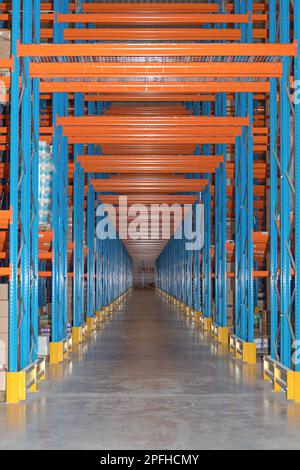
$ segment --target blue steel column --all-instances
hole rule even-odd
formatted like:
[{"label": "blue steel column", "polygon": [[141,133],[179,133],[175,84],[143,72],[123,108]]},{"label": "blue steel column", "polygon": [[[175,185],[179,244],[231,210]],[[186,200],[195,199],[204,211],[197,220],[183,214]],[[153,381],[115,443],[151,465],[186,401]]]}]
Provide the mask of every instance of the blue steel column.
[{"label": "blue steel column", "polygon": [[19,115],[19,59],[17,55],[17,43],[20,38],[20,0],[12,0],[12,19],[11,42],[11,52],[13,59],[13,69],[11,74],[10,105],[11,124],[10,129],[10,207],[12,211],[12,220],[10,226],[10,233],[9,254],[11,273],[9,287],[9,372],[15,372],[18,370],[18,328],[19,312],[18,299],[19,295],[18,278],[19,226],[19,192],[18,188],[19,184],[19,128],[20,124]]},{"label": "blue steel column", "polygon": [[[235,292],[236,316],[235,323],[236,335],[245,341],[254,342],[254,311],[253,298],[254,294],[253,279],[253,139],[252,135],[253,117],[253,93],[241,93],[235,95],[235,115],[243,117],[249,116],[249,125],[242,128],[242,135],[236,139],[235,156],[235,203],[236,219],[235,242]],[[252,0],[245,2],[235,2],[235,13],[252,13]],[[242,42],[252,43],[252,23],[248,25],[242,25]]]},{"label": "blue steel column", "polygon": [[[300,268],[300,185],[296,183],[295,188],[295,339],[298,343],[300,340],[300,280],[299,276]],[[295,143],[295,176],[294,178],[297,183],[300,181],[300,103],[299,100],[294,103],[295,109],[295,127],[294,131]],[[298,51],[295,63],[295,79],[299,84],[300,76],[300,20],[299,22],[300,14],[300,0],[294,0],[294,34],[295,38],[298,42]],[[295,365],[296,372],[300,372],[300,364],[298,360]]]},{"label": "blue steel column", "polygon": [[253,93],[247,93],[247,110],[249,118],[249,124],[247,130],[247,205],[247,279],[247,336],[246,338],[248,342],[254,342],[254,294],[253,271],[253,134]]},{"label": "blue steel column", "polygon": [[182,301],[185,305],[187,301],[187,260],[185,246],[186,239],[185,241],[184,226],[184,221],[182,224],[182,238],[181,242],[182,248]]},{"label": "blue steel column", "polygon": [[[289,251],[290,247],[290,235],[291,223],[290,219],[291,211],[291,192],[289,182],[290,150],[291,140],[290,133],[291,129],[290,122],[290,105],[289,101],[290,89],[290,57],[282,57],[283,69],[283,74],[280,83],[280,186],[280,251],[281,255],[280,268],[280,288],[281,304],[280,308],[281,318],[281,344],[280,348],[281,354],[281,362],[287,367],[291,368],[291,338],[290,325],[291,315],[290,311],[291,295],[291,263]],[[280,0],[279,5],[280,31],[280,43],[290,43],[290,4],[289,0]]]},{"label": "blue steel column", "polygon": [[[221,252],[220,269],[219,276],[221,287],[220,285],[221,297],[221,304],[222,308],[221,312],[220,325],[226,328],[227,324],[227,259],[226,245],[227,233],[227,184],[226,165],[225,160],[220,167],[220,175],[222,191],[221,200],[221,207],[222,221],[220,233],[221,239]],[[225,156],[224,161],[226,158],[226,149],[225,152]]]},{"label": "blue steel column", "polygon": [[[102,249],[103,241],[95,235],[96,237],[96,287],[95,285],[96,291],[96,297],[95,302],[97,311],[101,311],[103,302],[102,278],[103,274],[102,255]],[[102,115],[102,102],[98,101],[96,104],[96,111],[95,109],[97,115]],[[96,148],[96,154],[101,156],[102,151],[101,146],[97,145]],[[98,178],[105,177],[102,173],[97,175]],[[96,218],[97,224],[101,219],[96,217]],[[97,200],[97,205],[99,205],[101,201]],[[99,197],[96,193],[96,199]]]},{"label": "blue steel column", "polygon": [[[92,174],[88,174],[88,179],[87,214],[87,249],[88,247],[87,261],[87,317],[93,317],[95,314],[95,191],[93,187],[90,183],[90,179],[95,175]],[[91,115],[95,114],[95,108],[93,102],[88,102],[88,114]],[[95,150],[94,145],[88,145],[88,154],[93,155]]]},{"label": "blue steel column", "polygon": [[210,183],[209,181],[202,193],[202,197],[204,204],[204,242],[203,253],[202,274],[203,278],[202,281],[203,289],[202,287],[203,299],[203,312],[205,317],[211,317],[211,194]]},{"label": "blue steel column", "polygon": [[[278,215],[277,207],[278,201],[278,166],[277,162],[279,158],[278,154],[277,137],[278,130],[277,125],[277,78],[271,78],[270,85],[270,320],[271,324],[270,339],[270,343],[271,355],[274,360],[277,359],[278,341],[278,298],[277,294],[278,274],[278,229],[277,225]],[[270,0],[269,8],[270,26],[270,43],[276,43],[277,12],[276,10],[277,0]]]},{"label": "blue steel column", "polygon": [[[240,140],[240,181],[238,186],[240,193],[240,212],[239,216],[240,226],[240,247],[239,245],[240,253],[240,315],[241,335],[241,339],[246,340],[247,338],[247,259],[246,255],[249,239],[248,241],[247,218],[247,185],[248,181],[247,176],[247,151],[246,147],[247,131],[246,127],[243,125],[242,132],[242,136]],[[240,109],[242,118],[246,116],[246,101],[247,95],[241,92],[240,97]]]},{"label": "blue steel column", "polygon": [[[31,361],[35,361],[38,356],[38,288],[39,284],[38,275],[39,266],[38,255],[38,194],[39,152],[39,125],[40,103],[40,80],[36,78],[33,81],[33,110],[33,142],[32,173],[32,213],[31,236],[31,244],[32,252],[31,256],[32,274],[32,279],[31,292],[32,296],[31,305],[31,321],[32,343],[31,348],[32,352]],[[34,16],[33,21],[33,32],[34,30],[33,43],[40,44],[40,0],[34,0],[33,5],[33,12]]]},{"label": "blue steel column", "polygon": [[[193,253],[194,259],[194,299],[193,308],[197,311],[201,310],[200,309],[200,284],[201,286],[200,277],[200,257],[201,249],[195,249]],[[194,205],[193,209],[195,214],[197,209],[196,208],[197,204],[201,204],[201,196],[199,192],[197,201]],[[197,231],[200,227],[196,225],[195,224],[195,228]],[[176,276],[176,272],[175,270],[175,274]]]},{"label": "blue steel column", "polygon": [[[193,267],[192,260],[192,250],[185,247],[186,257],[187,273],[186,271],[187,285],[187,290],[186,303],[189,307],[193,308],[192,296],[193,292],[192,277],[192,265]],[[188,214],[186,218],[186,222],[188,225],[187,230],[186,228],[187,234],[187,239],[188,237],[187,243],[191,244],[192,228],[191,224],[193,220],[193,210],[191,209]],[[169,257],[169,258],[171,262],[171,257]],[[169,277],[170,275],[170,269],[169,271]]]},{"label": "blue steel column", "polygon": [[[247,238],[248,242],[247,253],[247,331],[247,342],[254,342],[254,293],[253,270],[254,266],[253,255],[253,178],[253,93],[247,93],[247,111],[249,118],[249,123],[247,131],[247,179],[248,177],[247,186]],[[251,20],[247,25],[247,41],[249,44],[253,42],[253,24]],[[250,16],[252,14],[253,6],[253,0],[246,0],[247,12]]]},{"label": "blue steel column", "polygon": [[[235,185],[235,333],[237,337],[241,337],[241,295],[240,280],[241,276],[240,263],[240,229],[241,225],[240,216],[240,181],[241,177],[240,172],[241,161],[240,154],[240,137],[237,137],[235,147],[235,173],[234,177]],[[238,117],[239,113],[239,95],[235,95],[235,113]]]},{"label": "blue steel column", "polygon": [[226,175],[225,162],[220,164],[220,165],[215,174],[215,296],[216,316],[215,320],[218,325],[223,327],[227,326],[226,295],[226,209]]},{"label": "blue steel column", "polygon": [[[202,176],[208,179],[208,182],[203,193],[204,211],[204,237],[203,258],[202,269],[203,283],[202,281],[203,310],[204,316],[210,318],[212,314],[211,304],[212,300],[212,288],[211,277],[212,273],[211,268],[211,230],[212,232],[211,223],[211,204],[212,200],[211,193],[211,174],[206,174]],[[211,102],[202,102],[202,115],[207,116],[211,116]],[[211,155],[211,145],[206,143],[203,147],[203,155]]]},{"label": "blue steel column", "polygon": [[215,316],[214,320],[216,324],[219,324],[221,299],[220,298],[220,282],[219,278],[220,262],[220,226],[221,222],[220,205],[220,170],[218,167],[215,172],[215,182],[214,207],[215,229],[215,246],[214,250],[215,264],[214,276],[215,296]]},{"label": "blue steel column", "polygon": [[[194,280],[193,287],[194,291],[193,302],[193,307],[196,311],[200,310],[201,286],[200,277],[200,256],[201,250],[196,248],[193,253],[193,262]],[[194,102],[194,108],[193,106],[194,115],[199,116],[200,114],[200,102]],[[197,202],[193,206],[194,216],[196,217],[197,210],[197,206],[201,201],[201,193],[198,193],[197,198]],[[200,156],[200,145],[196,145],[195,151],[195,155]],[[194,177],[200,179],[201,175],[199,174],[195,174]],[[200,228],[195,225],[195,229],[197,230]]]},{"label": "blue steel column", "polygon": [[[227,198],[226,185],[227,181],[226,176],[226,145],[222,144],[218,144],[216,147],[216,154],[224,156],[224,160],[220,165],[216,174],[215,189],[215,201],[218,201],[218,214],[216,210],[215,217],[215,288],[216,310],[217,322],[219,326],[226,327],[227,325],[227,305],[226,286],[227,278],[226,273],[227,269],[226,244],[227,229],[226,225],[227,221]],[[215,116],[226,116],[227,112],[227,98],[225,93],[218,93],[216,97],[215,110]]]},{"label": "blue steel column", "polygon": [[[102,291],[102,278],[103,274],[102,255],[102,247],[103,243],[101,239],[97,237],[96,242],[96,309],[101,312],[103,300]],[[100,221],[100,216],[99,218],[97,217],[96,219],[97,223]]]},{"label": "blue steel column", "polygon": [[[60,158],[62,163],[62,170],[61,199],[61,234],[62,256],[61,271],[62,295],[60,303],[62,305],[61,326],[61,338],[64,339],[67,335],[68,311],[68,139],[62,136],[62,128],[60,129],[61,135],[61,149],[62,149]],[[68,116],[68,95],[63,93],[63,115]]]},{"label": "blue steel column", "polygon": [[106,264],[105,268],[106,274],[105,273],[106,287],[106,305],[109,305],[110,301],[110,297],[111,291],[110,293],[111,282],[111,278],[110,253],[111,255],[110,248],[110,238],[107,238],[106,241]]},{"label": "blue steel column", "polygon": [[108,280],[108,271],[107,244],[108,240],[106,239],[105,238],[102,242],[102,271],[103,275],[102,282],[103,302],[103,306],[107,306],[108,302],[107,288]]},{"label": "blue steel column", "polygon": [[[73,326],[78,327],[82,326],[84,322],[84,198],[84,172],[77,160],[77,157],[83,153],[83,145],[77,143],[74,147],[74,161],[75,165],[74,172],[73,199],[73,229],[74,251],[74,272],[73,295]],[[83,94],[79,93],[75,93],[74,98],[74,113],[75,117],[84,115],[84,105]]]},{"label": "blue steel column", "polygon": [[[31,125],[32,113],[31,98],[32,82],[29,75],[29,58],[24,58],[22,69],[22,82],[23,86],[22,91],[21,120],[21,153],[22,157],[21,164],[21,197],[20,202],[21,215],[20,219],[21,237],[21,250],[20,265],[21,269],[20,282],[20,367],[22,369],[29,365],[30,355],[30,330],[31,308],[31,273],[30,269],[31,245],[31,232],[30,228],[31,222],[31,137]],[[32,4],[31,0],[23,0],[22,34],[22,39],[24,44],[28,44],[32,43]]]},{"label": "blue steel column", "polygon": [[[68,104],[67,99],[67,95],[62,93],[54,93],[52,102],[53,106],[53,124],[54,128],[53,145],[53,162],[56,170],[53,174],[52,201],[53,241],[52,285],[52,342],[59,342],[66,336],[67,318],[67,241],[67,208],[68,186],[68,151],[67,140],[62,134],[62,128],[56,124],[57,115],[63,116],[67,114]],[[54,43],[63,43],[63,31],[64,25],[54,21],[53,31],[54,37],[53,36]],[[68,13],[68,0],[61,1],[54,0],[54,8],[55,12]]]}]

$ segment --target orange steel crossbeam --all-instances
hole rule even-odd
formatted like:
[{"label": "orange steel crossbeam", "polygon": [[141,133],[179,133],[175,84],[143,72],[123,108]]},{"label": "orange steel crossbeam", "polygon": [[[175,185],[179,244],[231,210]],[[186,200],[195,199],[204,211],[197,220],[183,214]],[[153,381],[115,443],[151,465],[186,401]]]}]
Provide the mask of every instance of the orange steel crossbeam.
[{"label": "orange steel crossbeam", "polygon": [[[99,94],[95,95],[91,94],[86,94],[84,98],[86,103],[87,102],[91,101],[95,102],[102,101],[118,102],[118,103],[126,101],[127,102],[136,102],[140,101],[147,102],[166,102],[191,101],[195,101],[210,102],[214,101],[214,95],[198,94],[172,94],[168,93],[160,94],[154,93],[140,94],[136,93],[134,94],[126,93],[125,95],[121,94],[111,93],[107,93],[105,94]],[[106,113],[109,114],[109,109]]]},{"label": "orange steel crossbeam", "polygon": [[[13,60],[9,58],[0,58],[0,69],[12,69],[13,67]],[[2,79],[4,77],[1,77],[1,81]]]},{"label": "orange steel crossbeam", "polygon": [[[200,41],[225,41],[223,40],[234,41],[241,40],[241,29],[228,28],[221,30],[209,28],[152,28],[106,28],[96,29],[82,28],[78,29],[72,28],[66,28],[64,31],[64,40],[69,41],[79,40],[88,41],[115,40],[121,40],[125,41],[132,40],[154,40],[191,41],[195,40]],[[253,28],[253,39],[266,39],[268,32],[266,29]],[[53,32],[50,28],[40,30],[42,38],[53,38]]]},{"label": "orange steel crossbeam", "polygon": [[[130,205],[137,203],[148,205],[155,204],[177,204],[181,205],[188,204],[193,204],[197,200],[197,196],[193,195],[176,195],[154,194],[149,194],[146,193],[142,194],[130,194],[126,196],[122,195],[127,198],[127,204]],[[118,205],[122,196],[111,195],[98,195],[99,200],[104,204]]]},{"label": "orange steel crossbeam", "polygon": [[90,82],[80,81],[72,81],[68,82],[41,82],[40,89],[42,93],[68,92],[103,93],[124,93],[124,101],[126,101],[126,93],[180,93],[206,93],[231,92],[235,93],[242,92],[253,92],[268,93],[270,90],[270,84],[267,82],[254,81],[250,82],[233,81],[219,82],[214,81],[200,82],[176,82],[172,83],[138,82],[129,82],[124,83],[108,82],[103,83],[95,81]]},{"label": "orange steel crossbeam", "polygon": [[231,62],[222,63],[224,62],[199,63],[195,62],[185,63],[180,62],[159,64],[160,63],[140,63],[136,62],[128,63],[99,63],[95,62],[65,63],[60,62],[56,63],[33,63],[30,64],[30,72],[31,76],[37,78],[71,77],[99,77],[114,78],[126,76],[130,77],[135,76],[142,77],[140,76],[155,77],[161,76],[176,77],[203,77],[207,78],[220,77],[232,78],[236,77],[257,78],[281,77],[282,73],[282,64],[278,62],[272,63],[255,62],[251,63],[243,62],[239,63]]},{"label": "orange steel crossbeam", "polygon": [[[119,156],[104,157],[80,156],[78,160],[85,172],[96,173],[138,173],[142,174],[147,173],[172,173],[176,172],[183,173],[214,173],[219,164],[224,161],[224,156],[204,156],[182,157],[176,158],[172,157],[168,159],[162,156],[158,158],[146,157],[139,158],[127,156],[123,157]],[[269,176],[269,170],[266,163],[255,162],[253,165],[254,178],[263,179]],[[234,163],[228,162],[226,164],[227,178],[233,178],[235,168]]]},{"label": "orange steel crossbeam", "polygon": [[223,57],[295,57],[297,54],[297,42],[285,44],[273,44],[269,43],[257,44],[248,43],[238,44],[230,44],[230,47],[224,47],[224,44],[183,44],[179,43],[175,44],[150,44],[146,43],[140,44],[43,44],[18,44],[18,53],[19,57],[35,57],[39,58],[64,57],[147,57],[172,57],[177,56],[212,57],[218,56]]},{"label": "orange steel crossbeam", "polygon": [[211,157],[203,158],[193,159],[191,163],[185,159],[174,159],[167,161],[162,158],[155,161],[144,158],[130,161],[128,158],[121,160],[117,160],[114,158],[106,158],[105,161],[102,157],[93,160],[88,157],[88,161],[85,157],[79,157],[78,159],[85,172],[96,173],[111,173],[115,172],[120,173],[172,173],[177,172],[184,173],[188,172],[195,173],[213,173],[218,166],[220,162],[224,160],[222,156],[218,158]]},{"label": "orange steel crossbeam", "polygon": [[[86,135],[74,134],[68,137],[69,144],[132,144],[134,148],[136,145],[140,145],[142,150],[148,145],[150,151],[157,144],[168,144],[172,145],[177,144],[235,144],[236,136],[238,133],[234,135],[226,135],[206,134],[202,135],[199,133],[196,135],[182,135],[174,133],[174,135],[159,133],[154,134],[148,133],[143,134],[134,133],[136,134],[124,135]],[[267,143],[267,136],[254,136],[253,139],[254,144],[260,144],[264,147]]]},{"label": "orange steel crossbeam", "polygon": [[197,126],[199,127],[191,126],[150,126],[145,124],[142,126],[63,126],[63,135],[69,137],[76,137],[83,135],[87,137],[98,136],[125,136],[144,137],[146,138],[172,136],[173,134],[177,136],[197,136],[201,137],[206,136],[210,137],[211,136],[241,136],[242,131],[241,127],[235,126]]},{"label": "orange steel crossbeam", "polygon": [[175,179],[160,179],[156,180],[138,179],[137,180],[131,179],[119,179],[115,178],[113,179],[106,179],[104,180],[94,179],[89,180],[96,192],[103,192],[110,191],[108,192],[133,193],[157,193],[188,192],[199,192],[203,190],[207,183],[207,180],[201,179],[183,179],[179,178]]},{"label": "orange steel crossbeam", "polygon": [[[165,104],[165,102],[192,101],[209,102],[214,102],[215,99],[214,94],[196,94],[188,93],[184,94],[166,93],[153,93],[147,92],[147,94],[139,93],[128,93],[124,94],[118,93],[100,93],[96,95],[92,93],[86,94],[84,98],[85,102],[93,101],[94,102],[102,101],[118,102],[118,104],[121,102],[136,102],[141,101],[145,103],[161,102],[161,104]],[[254,93],[254,99],[266,100],[266,95],[263,93]],[[229,93],[228,94],[228,99],[232,99]],[[50,100],[50,93],[45,95],[48,96]],[[110,114],[110,110],[107,110],[107,114]],[[71,98],[72,94],[69,95]]]},{"label": "orange steel crossbeam", "polygon": [[[192,3],[177,3],[173,2],[165,3],[159,3],[155,2],[151,3],[123,3],[119,2],[109,3],[104,3],[100,2],[90,3],[82,2],[82,12],[119,12],[120,10],[133,13],[150,12],[202,12],[219,13],[219,6],[216,4]],[[268,11],[268,4],[253,3],[253,11],[258,12]],[[46,12],[53,11],[53,2],[41,2],[41,10]],[[0,2],[0,11],[11,11],[11,2]],[[70,1],[69,8],[69,12],[75,12],[75,3]],[[225,6],[226,11],[231,12],[233,11],[233,4],[230,3]]]},{"label": "orange steel crossbeam", "polygon": [[139,25],[144,24],[166,25],[169,24],[205,24],[209,23],[214,24],[221,23],[238,24],[236,23],[246,24],[258,21],[267,21],[268,16],[264,14],[253,14],[251,18],[248,14],[204,13],[161,13],[157,12],[153,13],[123,13],[119,12],[117,13],[103,13],[99,14],[95,13],[77,13],[65,14],[61,13],[57,15],[57,21],[60,23],[75,23],[110,24],[123,24],[135,24]]},{"label": "orange steel crossbeam", "polygon": [[168,136],[147,134],[144,136],[139,135],[121,136],[114,135],[110,136],[101,136],[97,135],[93,136],[73,135],[68,138],[68,143],[73,144],[131,144],[134,146],[140,144],[143,150],[146,143],[149,145],[151,150],[154,144],[194,144],[194,145],[201,144],[235,144],[236,136],[212,136],[208,135],[202,136],[175,136],[166,135]]},{"label": "orange steel crossbeam", "polygon": [[147,117],[133,115],[121,116],[105,116],[64,117],[57,117],[57,125],[68,126],[87,126],[91,127],[98,126],[146,126],[189,126],[203,126],[207,127],[228,126],[237,127],[249,125],[249,117],[221,117],[199,116],[179,116],[175,115],[163,116],[145,116]]}]

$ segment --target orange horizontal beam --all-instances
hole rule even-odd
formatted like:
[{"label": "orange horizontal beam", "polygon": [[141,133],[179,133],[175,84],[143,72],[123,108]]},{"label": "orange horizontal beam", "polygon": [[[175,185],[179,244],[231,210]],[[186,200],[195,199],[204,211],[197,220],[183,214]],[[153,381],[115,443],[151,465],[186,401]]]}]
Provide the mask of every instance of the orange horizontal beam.
[{"label": "orange horizontal beam", "polygon": [[[100,2],[90,3],[82,2],[82,12],[117,12],[121,11],[132,12],[147,12],[151,13],[162,12],[204,12],[219,13],[219,6],[216,4],[192,3],[177,3],[173,2],[165,3],[159,3],[155,2],[151,3],[123,3],[119,2],[109,3],[102,3]],[[268,4],[253,3],[253,11],[260,11],[258,12],[268,11]],[[41,2],[41,11],[49,11],[53,10],[53,2]],[[0,11],[9,11],[11,8],[11,2],[0,2]],[[226,11],[230,12],[234,11],[233,4],[230,3],[225,6]],[[69,8],[69,12],[75,12],[75,3],[70,1]]]},{"label": "orange horizontal beam", "polygon": [[96,136],[73,135],[68,138],[68,142],[71,144],[131,144],[140,144],[142,149],[144,149],[145,144],[148,144],[153,151],[154,144],[189,144],[235,144],[235,136],[219,136],[215,135],[193,136],[167,136],[151,135],[150,133],[143,136],[139,135],[121,136],[104,136],[94,135]]},{"label": "orange horizontal beam", "polygon": [[[73,82],[41,82],[40,89],[42,93],[67,92],[82,92],[103,93],[108,92],[115,93],[154,93],[158,92],[163,93],[205,93],[232,92],[236,93],[241,92],[257,92],[268,93],[270,89],[269,83],[256,81],[248,82],[238,82],[234,81],[218,82],[211,81],[203,82],[195,82],[153,83],[143,82],[111,83],[75,81]],[[126,94],[123,99],[126,101]]]},{"label": "orange horizontal beam", "polygon": [[136,102],[140,101],[147,102],[168,102],[189,101],[193,101],[210,102],[214,101],[214,95],[211,96],[203,94],[187,94],[153,93],[147,93],[148,94],[130,93],[120,94],[114,93],[110,93],[94,95],[85,95],[85,101],[87,102],[91,101],[96,102],[100,101],[121,102]]},{"label": "orange horizontal beam", "polygon": [[[124,41],[137,40],[184,41],[191,41],[195,40],[208,41],[219,41],[221,40],[236,41],[241,39],[241,30],[230,28],[222,29],[200,28],[158,28],[151,29],[149,28],[110,28],[96,29],[82,28],[78,29],[72,28],[64,28],[64,40],[68,41],[73,40],[95,41],[108,40],[122,40]],[[259,28],[253,28],[253,39],[266,39],[268,35],[267,29]],[[53,31],[49,28],[43,28],[41,31],[41,38],[53,38]]]},{"label": "orange horizontal beam", "polygon": [[130,57],[169,56],[177,56],[212,57],[216,56],[225,57],[295,57],[297,54],[297,42],[289,44],[270,44],[272,43],[256,44],[247,43],[239,44],[230,44],[230,47],[224,47],[224,44],[151,44],[146,43],[142,44],[44,44],[40,45],[36,44],[18,44],[18,55],[21,57],[72,57],[117,57],[126,56]]},{"label": "orange horizontal beam", "polygon": [[142,154],[147,155],[160,155],[164,154],[177,155],[190,155],[194,153],[195,148],[195,144],[177,144],[173,145],[169,143],[170,144],[158,143],[144,143],[143,144],[139,143],[121,144],[101,144],[103,154],[110,155],[118,154],[122,155],[126,155],[130,154],[134,155],[138,155]]},{"label": "orange horizontal beam", "polygon": [[143,125],[145,126],[95,126],[63,126],[63,136],[76,137],[83,135],[86,137],[93,137],[95,134],[98,138],[103,135],[107,137],[110,136],[115,136],[119,137],[123,136],[144,137],[166,137],[174,135],[177,137],[184,136],[197,136],[201,137],[205,136],[209,139],[210,136],[225,136],[229,137],[236,136],[241,136],[242,131],[241,127],[233,126],[212,126],[208,127],[200,126],[168,126],[158,127]]},{"label": "orange horizontal beam", "polygon": [[52,271],[39,271],[38,273],[38,277],[41,278],[51,278],[52,276]]},{"label": "orange horizontal beam", "polygon": [[[140,155],[103,155],[99,156],[95,155],[83,155],[76,158],[82,164],[110,164],[114,163],[119,164],[151,164],[155,165],[160,163],[165,164],[190,164],[197,163],[218,164],[222,161],[224,161],[224,156],[220,155],[179,155],[175,156],[171,155],[146,155],[148,156]],[[68,165],[74,167],[74,162]],[[265,165],[263,162],[258,165]]]},{"label": "orange horizontal beam", "polygon": [[[126,12],[139,13],[143,12],[150,13],[154,13],[169,12],[174,13],[175,11],[182,12],[192,11],[193,12],[207,12],[216,13],[219,11],[218,6],[213,4],[193,3],[176,3],[172,2],[168,3],[156,3],[158,2],[150,3],[102,3],[99,2],[95,3],[82,3],[82,11],[85,12]],[[71,6],[70,11],[74,11],[75,8]]]},{"label": "orange horizontal beam", "polygon": [[267,78],[270,77],[281,77],[282,71],[282,63],[265,63],[255,62],[251,63],[243,62],[239,63],[231,62],[226,63],[218,62],[196,63],[198,62],[182,63],[166,63],[162,64],[156,63],[139,63],[135,62],[131,63],[101,63],[97,62],[91,63],[86,62],[72,63],[30,63],[30,73],[32,77],[50,78],[57,77],[97,77],[101,76],[106,77],[137,76],[145,75],[148,76],[163,76],[176,77],[180,76],[199,77],[215,77],[217,76],[230,78],[237,77]]},{"label": "orange horizontal beam", "polygon": [[91,183],[97,192],[104,192],[108,191],[126,193],[150,192],[163,193],[193,191],[201,192],[207,183],[207,180],[201,179],[189,179],[167,180],[169,179],[161,180],[144,180],[140,179],[136,180],[130,179],[107,179],[103,180],[95,179],[91,179],[90,183]]},{"label": "orange horizontal beam", "polygon": [[41,260],[52,260],[53,258],[53,252],[44,252],[46,253],[41,252],[38,254],[38,258]]},{"label": "orange horizontal beam", "polygon": [[[175,116],[177,115],[163,116],[158,115],[145,117],[132,115],[126,116],[105,116],[64,117],[57,117],[57,125],[70,126],[141,126],[203,126],[207,127],[210,126],[247,126],[249,123],[249,117],[219,117],[197,116]],[[156,108],[156,113],[160,112],[159,108]]]},{"label": "orange horizontal beam", "polygon": [[[270,272],[268,271],[263,271],[253,270],[253,277],[256,278],[268,278],[270,276]],[[233,273],[227,272],[227,278],[233,278],[235,277],[235,273]]]},{"label": "orange horizontal beam", "polygon": [[[193,3],[185,4],[169,2],[168,4],[160,3],[143,4],[139,3],[106,3],[97,2],[95,3],[82,3],[82,12],[111,12],[123,10],[133,12],[154,12],[158,11],[162,12],[167,11],[173,12],[175,10],[181,11],[206,12],[218,12],[219,10],[217,5],[211,4],[201,4]],[[54,7],[52,2],[41,2],[41,11],[53,11]],[[11,8],[11,2],[0,2],[0,11],[9,11]],[[70,3],[68,7],[71,12],[75,12],[75,2]],[[228,11],[232,11],[230,5],[226,7]],[[258,9],[263,12],[262,8]]]},{"label": "orange horizontal beam", "polygon": [[161,13],[157,12],[153,13],[125,13],[120,12],[116,13],[100,13],[102,14],[93,13],[57,14],[57,21],[60,23],[80,23],[84,24],[88,23],[97,24],[111,24],[116,25],[135,24],[139,25],[144,24],[197,24],[205,24],[209,23],[213,24],[222,23],[234,23],[247,24],[253,21],[266,21],[268,16],[264,14],[252,15],[252,19],[248,14],[242,14],[212,13],[214,14],[207,13],[203,14],[195,13]]},{"label": "orange horizontal beam", "polygon": [[7,277],[7,276],[10,277],[11,273],[11,268],[9,267],[0,267],[0,276]]},{"label": "orange horizontal beam", "polygon": [[[127,158],[118,160],[114,157],[105,158],[101,157],[84,157],[77,158],[85,172],[96,173],[142,173],[172,173],[176,172],[185,173],[214,173],[219,164],[224,161],[224,157],[207,157],[203,156],[190,159],[185,158],[165,160],[162,158],[155,160],[150,160],[146,157],[136,160]],[[266,164],[253,163],[253,174],[254,178],[265,179],[269,173]],[[226,162],[226,178],[233,178],[235,167],[234,163]]]},{"label": "orange horizontal beam", "polygon": [[[179,205],[188,204],[192,204],[197,200],[197,196],[193,195],[175,195],[155,194],[157,195],[143,193],[145,194],[131,194],[127,196],[127,201],[128,205],[131,205],[137,203],[148,205],[151,204],[181,204]],[[118,205],[120,201],[119,196],[111,195],[98,195],[99,199],[103,204],[107,203],[108,204]]]},{"label": "orange horizontal beam", "polygon": [[[54,13],[41,13],[40,16],[41,21],[44,22],[49,21],[53,21],[54,19]],[[0,21],[11,21],[11,13],[6,13],[4,14],[0,14]]]},{"label": "orange horizontal beam", "polygon": [[[162,41],[166,40],[179,41],[204,40],[208,41],[221,40],[228,40],[232,41],[241,39],[241,30],[237,29],[229,28],[221,30],[208,28],[199,28],[195,29],[181,28],[133,28],[112,28],[94,29],[84,28],[76,29],[67,27],[64,31],[64,40],[68,41],[73,40],[96,41],[103,40],[158,40]],[[266,36],[266,30],[256,30],[253,32],[253,36],[263,37]],[[52,29],[42,30],[43,37],[53,37]]]},{"label": "orange horizontal beam", "polygon": [[[12,69],[13,65],[13,60],[8,58],[0,58],[0,69]],[[2,77],[1,78],[2,80]]]}]

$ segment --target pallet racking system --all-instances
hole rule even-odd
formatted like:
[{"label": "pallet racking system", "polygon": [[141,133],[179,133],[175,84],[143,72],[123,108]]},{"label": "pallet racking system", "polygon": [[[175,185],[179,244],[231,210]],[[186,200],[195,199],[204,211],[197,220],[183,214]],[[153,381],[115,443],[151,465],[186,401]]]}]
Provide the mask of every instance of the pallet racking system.
[{"label": "pallet racking system", "polygon": [[[7,399],[14,402],[24,397],[24,370],[37,363],[38,297],[42,279],[51,279],[52,321],[50,362],[62,361],[68,336],[68,285],[73,284],[72,319],[72,343],[81,342],[85,323],[90,331],[95,327],[95,314],[109,307],[132,286],[132,258],[140,251],[157,260],[156,285],[166,298],[182,308],[219,341],[229,345],[236,356],[251,364],[256,363],[255,316],[260,291],[266,291],[265,308],[268,318],[269,354],[264,358],[264,377],[273,382],[275,390],[285,389],[290,399],[300,400],[300,365],[293,360],[296,342],[300,340],[299,231],[300,189],[296,183],[299,173],[300,106],[297,100],[297,82],[300,78],[299,65],[300,1],[274,0],[265,3],[248,0],[229,2],[219,0],[212,3],[184,2],[105,2],[14,0],[0,4],[0,30],[11,30],[11,56],[0,60],[0,69],[7,71],[1,79],[7,93],[1,109],[0,145],[3,203],[1,212],[1,276],[9,280],[9,371],[7,375]],[[116,194],[126,195],[132,203],[192,203],[194,216],[199,200],[204,206],[204,248],[185,251],[185,240],[175,237],[183,220],[178,219],[170,240],[94,240],[97,220],[95,209],[100,203],[117,203]],[[38,168],[40,139],[52,144],[53,164],[52,231],[38,232]],[[234,325],[228,325],[227,284],[234,279]],[[68,240],[68,207],[72,212],[73,236]]]}]

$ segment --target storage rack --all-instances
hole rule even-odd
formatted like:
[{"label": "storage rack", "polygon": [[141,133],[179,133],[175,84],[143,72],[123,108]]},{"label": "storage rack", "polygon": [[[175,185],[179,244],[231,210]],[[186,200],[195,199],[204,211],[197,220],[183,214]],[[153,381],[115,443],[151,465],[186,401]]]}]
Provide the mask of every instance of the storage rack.
[{"label": "storage rack", "polygon": [[[2,166],[3,188],[7,192],[8,171],[10,205],[1,211],[2,275],[9,277],[10,297],[8,401],[17,401],[20,377],[26,367],[37,360],[38,302],[39,279],[50,277],[52,286],[52,337],[50,361],[62,361],[67,331],[67,285],[73,283],[72,325],[74,344],[82,340],[85,322],[92,331],[96,313],[101,311],[132,286],[131,257],[143,250],[151,257],[157,258],[157,288],[185,310],[218,340],[230,344],[232,351],[246,362],[255,363],[254,313],[261,283],[269,283],[268,305],[270,320],[270,357],[265,358],[265,377],[273,381],[275,389],[287,388],[289,398],[299,400],[299,365],[292,364],[293,340],[300,340],[299,319],[300,298],[297,273],[299,262],[299,189],[295,183],[299,172],[299,104],[292,101],[293,81],[299,80],[298,42],[299,34],[299,0],[292,5],[286,0],[270,0],[268,4],[252,1],[201,3],[178,2],[92,3],[57,1],[42,3],[38,0],[12,0],[12,4],[0,3],[1,28],[11,28],[11,58],[0,60],[0,68],[11,70],[5,79],[11,118],[1,130],[0,147],[6,158]],[[129,200],[148,204],[172,201],[182,204],[201,201],[204,207],[204,247],[192,253],[184,250],[186,239],[125,241],[97,241],[94,247],[96,219],[95,206],[100,202],[117,203],[115,194],[128,195]],[[38,140],[46,140],[52,144],[54,164],[57,170],[53,176],[53,231],[48,233],[38,233],[37,201]],[[232,332],[227,325],[226,281],[235,279],[235,324]],[[73,241],[67,243],[68,205],[73,209]],[[235,233],[229,240],[226,227],[235,218]],[[47,270],[39,270],[39,260],[46,261]]]}]

